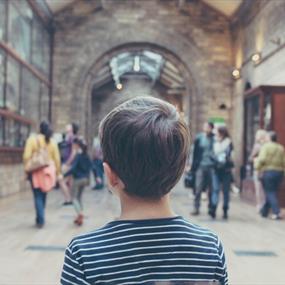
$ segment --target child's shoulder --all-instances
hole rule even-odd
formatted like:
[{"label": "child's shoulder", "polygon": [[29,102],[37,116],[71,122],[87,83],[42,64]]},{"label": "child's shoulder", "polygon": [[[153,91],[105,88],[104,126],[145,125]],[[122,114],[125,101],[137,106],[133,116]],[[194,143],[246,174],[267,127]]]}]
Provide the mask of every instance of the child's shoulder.
[{"label": "child's shoulder", "polygon": [[108,240],[111,236],[112,235],[118,231],[126,231],[125,226],[126,228],[127,223],[120,223],[118,224],[114,222],[110,222],[105,225],[104,226],[90,232],[79,235],[73,238],[69,245],[69,247],[71,250],[75,247],[80,247],[92,243],[100,241],[101,242],[105,240]]},{"label": "child's shoulder", "polygon": [[211,231],[210,230],[190,222],[181,217],[176,218],[168,221],[166,220],[128,221],[116,221],[108,223],[106,225],[91,232],[80,235],[74,238],[71,242],[69,246],[70,250],[77,249],[83,247],[87,247],[92,244],[102,244],[115,239],[121,238],[131,233],[136,234],[142,231],[143,233],[150,232],[154,231],[155,232],[163,230],[175,232],[178,234],[185,234],[191,239],[198,240],[202,242],[210,242],[214,245],[218,247],[219,239],[216,234]]},{"label": "child's shoulder", "polygon": [[189,231],[195,234],[200,236],[201,239],[209,240],[210,239],[218,243],[219,238],[218,238],[217,234],[216,234],[209,229],[196,224],[190,222],[185,219],[183,219],[184,222],[187,227],[188,227]]}]

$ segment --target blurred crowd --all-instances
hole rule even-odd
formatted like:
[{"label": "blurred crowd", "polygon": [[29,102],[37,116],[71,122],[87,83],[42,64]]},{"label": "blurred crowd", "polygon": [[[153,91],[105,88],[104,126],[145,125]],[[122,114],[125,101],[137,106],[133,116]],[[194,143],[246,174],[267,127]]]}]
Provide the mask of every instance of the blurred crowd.
[{"label": "blurred crowd", "polygon": [[95,136],[90,156],[89,154],[86,141],[83,137],[79,135],[79,125],[75,123],[68,124],[59,141],[56,141],[53,137],[53,133],[50,124],[46,122],[42,122],[39,129],[39,133],[31,135],[26,143],[23,157],[27,178],[30,182],[34,198],[36,217],[36,227],[41,228],[45,225],[45,210],[47,193],[56,187],[61,190],[64,198],[63,206],[73,205],[76,213],[75,224],[82,225],[84,218],[82,201],[82,197],[85,187],[90,185],[90,174],[93,173],[95,184],[92,189],[99,190],[104,188],[104,176],[102,156],[99,139]]},{"label": "blurred crowd", "polygon": [[[215,220],[221,191],[223,194],[223,218],[228,220],[228,214],[230,202],[230,196],[231,190],[237,192],[232,171],[235,165],[233,152],[234,148],[227,129],[225,126],[221,126],[215,127],[212,122],[206,122],[203,127],[203,131],[196,136],[193,147],[191,152],[189,164],[186,172],[184,181],[186,187],[192,188],[194,193],[194,210],[191,215],[200,215],[201,196],[208,200],[208,214]],[[262,217],[268,217],[270,213],[270,218],[276,220],[281,219],[280,209],[278,201],[278,192],[284,175],[285,167],[285,156],[284,147],[277,142],[277,137],[276,133],[272,131],[258,130],[256,134],[255,142],[249,159],[254,175],[255,192],[258,211]]]}]

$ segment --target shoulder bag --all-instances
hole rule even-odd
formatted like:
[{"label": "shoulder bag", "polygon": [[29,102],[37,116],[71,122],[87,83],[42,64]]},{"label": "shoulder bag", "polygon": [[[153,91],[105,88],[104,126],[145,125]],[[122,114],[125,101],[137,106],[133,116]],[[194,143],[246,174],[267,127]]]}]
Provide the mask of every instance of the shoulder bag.
[{"label": "shoulder bag", "polygon": [[31,157],[27,162],[25,166],[25,170],[27,173],[31,173],[35,171],[39,170],[49,165],[50,163],[50,161],[47,148],[46,146],[41,146],[40,143],[38,136],[36,139],[37,144],[37,148],[36,151],[34,151]]}]

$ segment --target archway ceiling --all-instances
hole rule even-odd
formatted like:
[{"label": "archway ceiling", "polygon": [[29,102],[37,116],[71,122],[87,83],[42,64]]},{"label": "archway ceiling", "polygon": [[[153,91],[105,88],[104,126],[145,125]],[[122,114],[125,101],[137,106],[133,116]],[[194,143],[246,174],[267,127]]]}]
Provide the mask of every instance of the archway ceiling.
[{"label": "archway ceiling", "polygon": [[[243,1],[244,0],[200,0],[212,7],[229,17],[237,10]],[[53,13],[57,13],[59,12],[68,6],[71,5],[76,2],[77,2],[81,0],[45,0],[50,9]],[[184,0],[177,1],[178,3],[181,2],[187,2]],[[129,0],[132,1],[134,0]],[[175,1],[177,0],[172,0]]]},{"label": "archway ceiling", "polygon": [[240,6],[242,4],[243,0],[202,0],[203,2],[216,9],[224,14],[229,17],[233,15],[237,10]]},{"label": "archway ceiling", "polygon": [[181,91],[185,89],[184,79],[177,68],[168,60],[159,54],[146,50],[136,52],[124,52],[117,55],[107,62],[101,68],[96,75],[94,79],[94,88],[98,88],[105,84],[112,81],[116,84],[120,83],[121,80],[125,78],[130,78],[135,75],[145,75],[154,83],[158,81],[168,88],[170,93],[181,93]]}]

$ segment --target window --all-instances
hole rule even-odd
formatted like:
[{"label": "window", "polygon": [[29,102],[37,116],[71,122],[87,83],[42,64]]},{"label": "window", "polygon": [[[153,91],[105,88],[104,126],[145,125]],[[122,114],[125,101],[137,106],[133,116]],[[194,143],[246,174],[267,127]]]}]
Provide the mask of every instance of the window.
[{"label": "window", "polygon": [[50,50],[50,36],[48,32],[36,16],[35,15],[33,19],[32,44],[32,64],[34,65],[39,69],[46,74],[49,74],[49,70]]},{"label": "window", "polygon": [[40,113],[40,120],[48,120],[49,116],[49,90],[44,83],[43,85],[42,83],[41,88],[41,96]]},{"label": "window", "polygon": [[12,47],[17,51],[24,60],[30,61],[31,49],[31,21],[32,13],[25,1],[9,1],[9,31],[8,29],[9,37],[9,42]]},{"label": "window", "polygon": [[42,70],[43,68],[44,54],[44,46],[45,42],[44,41],[42,25],[38,22],[36,18],[34,18],[33,23],[32,43],[32,63],[37,67]]},{"label": "window", "polygon": [[22,76],[22,97],[21,114],[26,117],[28,117],[33,120],[33,121],[38,122],[40,118],[39,114],[40,104],[40,81],[29,71],[25,69],[23,69]]},{"label": "window", "polygon": [[24,147],[25,142],[29,135],[30,134],[32,122],[28,120],[24,119],[19,115],[16,115],[11,112],[6,110],[0,109],[0,147]]},{"label": "window", "polygon": [[7,74],[6,95],[6,106],[9,110],[17,112],[19,111],[19,104],[20,98],[19,89],[20,69],[20,67],[17,61],[10,57],[8,57],[7,68]]},{"label": "window", "polygon": [[245,110],[246,122],[245,129],[246,127],[246,143],[245,147],[246,147],[245,151],[246,151],[245,155],[246,159],[248,159],[252,150],[254,143],[256,131],[260,128],[260,114],[259,101],[259,97],[255,96],[251,98],[246,100]]},{"label": "window", "polygon": [[18,147],[24,147],[25,143],[28,138],[30,134],[31,129],[30,125],[22,124],[21,123],[20,128],[18,143]]},{"label": "window", "polygon": [[5,57],[4,51],[3,53],[0,49],[0,108],[3,108],[4,106],[4,81],[5,83],[4,76],[4,69],[5,63],[5,59],[4,55]]},{"label": "window", "polygon": [[264,119],[263,117],[264,125],[264,129],[266,130],[270,130],[272,126],[272,122],[271,124],[272,118],[272,112],[271,97],[268,93],[264,98]]},{"label": "window", "polygon": [[0,146],[3,146],[4,144],[4,119],[1,115],[0,117]]},{"label": "window", "polygon": [[[27,0],[0,0],[0,39],[7,47],[5,50],[0,47],[0,146],[11,147],[23,147],[25,142],[36,123],[43,119],[48,119],[49,111],[49,88],[42,78],[46,76],[46,81],[48,79],[50,60],[50,35],[48,30],[38,16],[34,14]],[[38,69],[43,76],[40,76],[32,69]],[[14,53],[18,54],[21,60]]]},{"label": "window", "polygon": [[0,40],[4,40],[5,38],[5,30],[6,14],[6,2],[1,0],[0,3],[0,16],[1,14],[0,21]]},{"label": "window", "polygon": [[43,69],[44,73],[48,75],[49,74],[50,60],[50,36],[45,30],[44,32],[44,38],[43,55]]}]

